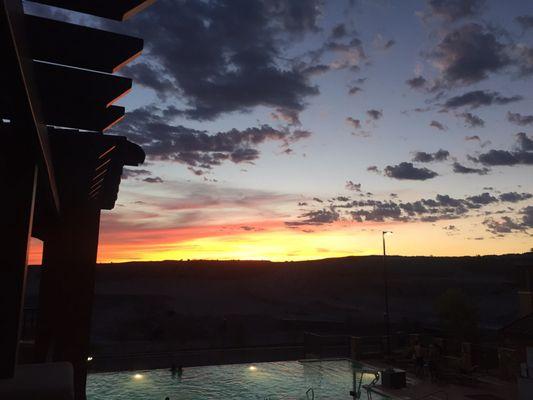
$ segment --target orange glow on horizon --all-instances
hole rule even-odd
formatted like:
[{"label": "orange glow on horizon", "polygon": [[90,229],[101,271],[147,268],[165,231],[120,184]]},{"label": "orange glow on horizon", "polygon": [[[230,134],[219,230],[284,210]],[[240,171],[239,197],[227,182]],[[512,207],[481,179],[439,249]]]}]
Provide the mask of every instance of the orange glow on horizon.
[{"label": "orange glow on horizon", "polygon": [[[305,227],[305,231],[287,228],[281,221],[272,220],[245,224],[194,226],[170,229],[140,229],[125,231],[102,231],[100,237],[98,263],[118,262],[201,259],[220,260],[251,260],[296,261],[349,256],[382,255],[381,240],[381,231],[386,230],[393,230],[395,234],[387,239],[387,253],[392,255],[417,256],[455,256],[518,253],[529,250],[530,246],[526,237],[513,241],[506,241],[494,239],[480,240],[467,240],[463,237],[447,235],[442,228],[426,223],[364,223],[340,222],[325,226]],[[31,247],[29,264],[40,264],[42,253],[42,247],[37,240]]]}]

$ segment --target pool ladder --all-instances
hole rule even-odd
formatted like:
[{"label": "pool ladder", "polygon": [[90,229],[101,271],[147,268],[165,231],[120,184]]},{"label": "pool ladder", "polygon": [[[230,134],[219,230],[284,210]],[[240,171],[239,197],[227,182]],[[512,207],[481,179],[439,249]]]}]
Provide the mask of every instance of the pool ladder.
[{"label": "pool ladder", "polygon": [[[309,400],[314,400],[315,396],[314,390],[311,386],[306,392],[306,399]],[[270,396],[275,396],[273,395],[269,395],[263,400],[274,400],[274,398]]]}]

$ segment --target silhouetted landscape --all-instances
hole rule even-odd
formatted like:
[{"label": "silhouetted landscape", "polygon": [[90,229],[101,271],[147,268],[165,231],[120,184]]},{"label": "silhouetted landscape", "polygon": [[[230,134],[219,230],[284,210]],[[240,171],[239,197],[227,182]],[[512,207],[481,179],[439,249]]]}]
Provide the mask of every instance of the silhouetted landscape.
[{"label": "silhouetted landscape", "polygon": [[[237,261],[182,261],[136,262],[98,265],[95,304],[93,316],[92,341],[95,351],[108,355],[170,350],[274,345],[302,343],[304,331],[319,333],[340,333],[356,335],[382,334],[383,330],[383,309],[382,256],[370,256],[327,259],[299,262]],[[516,266],[532,260],[533,254],[529,254],[471,257],[391,257],[387,259],[390,280],[391,318],[396,331],[414,332],[423,329],[440,330],[440,323],[435,311],[435,301],[449,289],[457,289],[465,293],[477,311],[481,331],[493,332],[516,319],[518,307]],[[39,268],[33,267],[29,275],[29,300],[35,299]]]}]

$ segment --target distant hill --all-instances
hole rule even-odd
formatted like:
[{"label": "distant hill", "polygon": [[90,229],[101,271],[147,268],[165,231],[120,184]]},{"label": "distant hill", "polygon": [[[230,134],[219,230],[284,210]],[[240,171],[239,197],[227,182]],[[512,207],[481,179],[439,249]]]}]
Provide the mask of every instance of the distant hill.
[{"label": "distant hill", "polygon": [[[304,330],[358,334],[381,332],[383,317],[383,259],[379,256],[365,256],[294,262],[245,261],[172,261],[101,264],[97,266],[97,281],[93,328],[93,340],[97,345],[112,348],[116,351],[147,343],[158,348],[197,348],[213,346],[252,345],[298,342]],[[516,265],[533,265],[533,253],[496,256],[466,257],[409,257],[389,256],[386,261],[389,274],[391,317],[398,330],[437,324],[434,308],[435,299],[451,287],[463,290],[478,309],[481,326],[496,328],[513,320],[518,312]],[[29,302],[36,300],[40,268],[29,268]],[[121,342],[120,349],[113,347],[116,342]]]}]

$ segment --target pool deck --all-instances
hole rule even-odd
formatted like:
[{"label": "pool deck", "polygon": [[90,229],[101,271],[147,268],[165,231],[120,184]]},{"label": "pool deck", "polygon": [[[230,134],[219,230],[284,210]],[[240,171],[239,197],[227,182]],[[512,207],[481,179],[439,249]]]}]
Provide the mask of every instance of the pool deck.
[{"label": "pool deck", "polygon": [[[491,376],[476,375],[472,382],[467,385],[462,385],[444,382],[433,382],[429,379],[419,379],[411,373],[407,372],[407,387],[402,389],[395,389],[383,388],[381,385],[373,386],[370,390],[374,393],[388,397],[394,400],[412,400],[424,398],[431,400],[515,400],[518,398],[517,387],[513,382],[503,381]],[[391,366],[386,364],[381,360],[368,360],[368,364],[372,365],[378,369],[384,369]],[[365,398],[364,391],[361,398]]]}]

